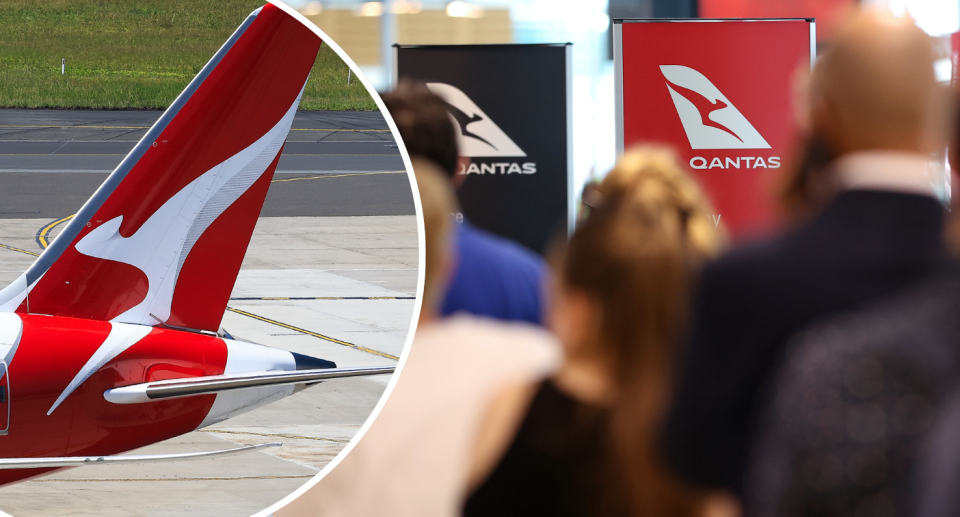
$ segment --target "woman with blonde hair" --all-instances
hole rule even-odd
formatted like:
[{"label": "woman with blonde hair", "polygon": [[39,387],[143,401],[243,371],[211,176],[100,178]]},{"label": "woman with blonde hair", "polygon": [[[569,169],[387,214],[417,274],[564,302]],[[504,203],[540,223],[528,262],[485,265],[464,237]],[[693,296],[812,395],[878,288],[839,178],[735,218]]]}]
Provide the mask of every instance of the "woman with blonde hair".
[{"label": "woman with blonde hair", "polygon": [[490,401],[503,387],[548,376],[559,364],[560,349],[554,338],[541,327],[521,322],[506,322],[465,314],[443,317],[439,314],[445,287],[457,264],[451,236],[456,203],[453,188],[443,170],[430,161],[414,156],[412,162],[422,206],[425,252],[423,297],[416,333],[394,389],[374,421],[349,454],[314,487],[273,515],[277,517],[350,517],[367,516],[416,517],[452,517],[460,513],[476,431]]},{"label": "woman with blonde hair", "polygon": [[540,383],[510,386],[491,405],[477,439],[471,475],[472,494],[464,506],[465,517],[489,515],[618,515],[689,516],[703,513],[704,498],[683,486],[661,465],[654,440],[670,395],[675,348],[686,314],[686,288],[698,264],[717,253],[723,241],[711,217],[711,209],[702,192],[670,150],[644,146],[628,152],[602,182],[584,191],[584,203],[589,207],[557,264],[555,286],[548,321],[564,347],[565,357],[557,373]]}]

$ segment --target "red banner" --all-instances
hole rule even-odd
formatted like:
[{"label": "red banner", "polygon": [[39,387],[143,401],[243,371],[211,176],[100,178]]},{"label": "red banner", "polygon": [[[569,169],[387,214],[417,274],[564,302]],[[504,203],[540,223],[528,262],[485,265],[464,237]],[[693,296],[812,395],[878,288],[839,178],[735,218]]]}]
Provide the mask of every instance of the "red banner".
[{"label": "red banner", "polygon": [[783,170],[784,158],[794,147],[793,82],[799,67],[810,65],[812,57],[813,24],[807,20],[719,21],[624,21],[614,33],[619,33],[617,66],[622,75],[619,103],[624,148],[647,142],[664,143],[674,147],[698,176],[717,209],[715,220],[725,225],[734,237],[762,232],[773,226],[772,178]]}]

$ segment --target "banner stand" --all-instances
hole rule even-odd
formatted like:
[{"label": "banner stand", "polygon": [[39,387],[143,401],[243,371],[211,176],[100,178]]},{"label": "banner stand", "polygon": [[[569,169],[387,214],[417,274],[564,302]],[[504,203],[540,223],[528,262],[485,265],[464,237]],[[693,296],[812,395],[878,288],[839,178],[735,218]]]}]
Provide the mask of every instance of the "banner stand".
[{"label": "banner stand", "polygon": [[616,149],[618,156],[632,145],[643,143],[666,145],[674,149],[693,172],[714,204],[716,225],[723,223],[735,240],[767,233],[775,227],[773,191],[785,160],[797,149],[793,102],[795,73],[813,64],[816,57],[816,22],[810,19],[614,19],[613,26]]},{"label": "banner stand", "polygon": [[404,78],[422,82],[446,102],[458,136],[460,155],[471,159],[469,167],[457,172],[467,176],[458,193],[463,214],[473,225],[515,241],[542,255],[557,231],[572,232],[575,226],[577,193],[573,175],[573,146],[572,43],[558,44],[425,45],[394,45],[393,84]]}]

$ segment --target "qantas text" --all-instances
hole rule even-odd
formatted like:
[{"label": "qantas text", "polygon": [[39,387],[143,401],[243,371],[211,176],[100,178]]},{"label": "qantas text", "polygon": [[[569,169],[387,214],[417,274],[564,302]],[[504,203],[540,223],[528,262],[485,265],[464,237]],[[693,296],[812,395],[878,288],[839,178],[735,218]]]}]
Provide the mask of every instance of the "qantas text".
[{"label": "qantas text", "polygon": [[493,163],[470,163],[468,167],[464,168],[462,167],[458,170],[458,174],[533,174],[537,172],[536,163],[530,162],[525,163],[509,162],[495,162]]},{"label": "qantas text", "polygon": [[727,157],[723,159],[714,156],[711,160],[699,156],[691,159],[689,163],[692,168],[697,169],[738,169],[743,168],[747,169],[766,168],[778,168],[781,166],[780,157],[771,157],[767,158],[759,157],[737,157],[733,158]]}]

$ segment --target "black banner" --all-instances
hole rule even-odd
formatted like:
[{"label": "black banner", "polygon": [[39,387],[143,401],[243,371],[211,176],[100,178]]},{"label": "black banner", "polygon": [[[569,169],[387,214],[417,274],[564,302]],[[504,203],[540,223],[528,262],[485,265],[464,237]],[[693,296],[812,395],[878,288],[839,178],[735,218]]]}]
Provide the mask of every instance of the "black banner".
[{"label": "black banner", "polygon": [[556,234],[569,228],[572,218],[571,168],[568,57],[569,45],[486,45],[396,46],[397,76],[423,82],[448,103],[459,136],[460,154],[471,159],[470,166],[459,172],[467,177],[458,192],[463,213],[472,224],[516,241],[541,254]]}]

